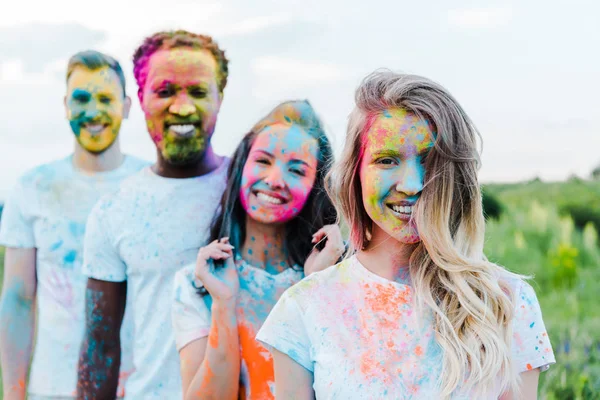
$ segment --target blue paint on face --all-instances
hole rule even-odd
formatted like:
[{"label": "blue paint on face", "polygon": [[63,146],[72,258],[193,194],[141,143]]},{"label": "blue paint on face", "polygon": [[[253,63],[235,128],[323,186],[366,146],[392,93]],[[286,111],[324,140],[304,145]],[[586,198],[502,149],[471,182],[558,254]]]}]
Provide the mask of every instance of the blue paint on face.
[{"label": "blue paint on face", "polygon": [[89,91],[82,89],[75,89],[67,102],[71,117],[69,120],[70,125],[75,135],[79,136],[82,126],[87,123],[100,121],[111,125],[113,120],[105,113],[98,110],[99,106],[98,102]]}]

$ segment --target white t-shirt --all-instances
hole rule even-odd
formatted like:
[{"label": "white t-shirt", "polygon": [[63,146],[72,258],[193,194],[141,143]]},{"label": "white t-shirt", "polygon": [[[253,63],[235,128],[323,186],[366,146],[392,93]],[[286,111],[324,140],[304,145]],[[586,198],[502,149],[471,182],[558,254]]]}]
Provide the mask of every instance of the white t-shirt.
[{"label": "white t-shirt", "polygon": [[[285,290],[301,280],[305,274],[299,267],[289,268],[277,274],[271,274],[261,268],[254,267],[239,257],[236,262],[240,280],[240,287],[236,312],[239,331],[241,364],[240,399],[257,400],[274,399],[274,376],[272,356],[255,338],[257,333],[271,310]],[[187,266],[176,274],[172,318],[177,349],[180,350],[192,341],[208,336],[211,324],[211,295],[200,296],[196,290],[203,285],[194,276],[195,264]]]},{"label": "white t-shirt", "polygon": [[[73,165],[72,156],[34,168],[21,177],[6,203],[0,226],[0,245],[17,248],[37,248],[36,272],[37,276],[37,339],[32,360],[28,393],[47,396],[75,396],[77,380],[77,367],[80,347],[85,327],[85,289],[88,278],[82,274],[83,243],[87,217],[100,197],[116,190],[123,179],[144,167],[149,163],[127,155],[121,166],[112,171],[88,174],[79,171]],[[127,318],[121,333],[124,346],[122,361],[122,378],[133,368],[128,345],[132,326]]]},{"label": "white t-shirt", "polygon": [[[440,397],[438,383],[441,372],[442,352],[435,339],[432,312],[419,313],[415,307],[412,288],[407,285],[387,280],[367,270],[354,256],[337,265],[311,275],[287,291],[276,305],[258,334],[257,339],[286,354],[314,374],[314,390],[318,399],[434,399]],[[512,351],[517,372],[548,366],[555,361],[538,302],[531,286],[513,278],[517,302],[515,318],[513,322],[514,336]],[[455,399],[471,399],[472,395],[464,392],[453,397]],[[497,399],[501,393],[494,393],[490,398]]]},{"label": "white t-shirt", "polygon": [[126,383],[125,399],[178,399],[182,397],[180,367],[172,330],[170,313],[171,309],[173,280],[176,272],[184,266],[195,261],[199,249],[207,240],[211,222],[225,188],[228,162],[225,158],[222,165],[210,174],[194,178],[178,179],[160,177],[147,168],[123,182],[119,191],[101,199],[90,215],[85,241],[85,250],[83,271],[90,277],[100,280],[118,282],[127,281],[127,305],[133,314],[134,326],[133,363],[135,369]]}]

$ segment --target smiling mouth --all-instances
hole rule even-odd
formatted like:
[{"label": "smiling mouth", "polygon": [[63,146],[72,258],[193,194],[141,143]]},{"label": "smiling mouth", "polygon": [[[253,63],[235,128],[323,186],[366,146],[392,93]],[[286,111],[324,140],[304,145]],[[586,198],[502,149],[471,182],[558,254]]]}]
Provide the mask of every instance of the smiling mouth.
[{"label": "smiling mouth", "polygon": [[402,220],[408,221],[412,218],[413,208],[414,208],[414,204],[407,205],[397,204],[386,204],[387,207],[391,210],[394,215]]},{"label": "smiling mouth", "polygon": [[96,135],[100,133],[106,129],[109,125],[108,123],[86,123],[82,125],[82,129],[83,128],[91,134]]},{"label": "smiling mouth", "polygon": [[289,200],[288,200],[283,197],[276,194],[267,193],[262,191],[254,191],[252,192],[261,203],[266,203],[270,205],[283,205],[289,202]]},{"label": "smiling mouth", "polygon": [[200,127],[199,123],[182,123],[178,124],[167,124],[166,129],[177,137],[182,138],[190,138],[194,136],[196,129]]}]

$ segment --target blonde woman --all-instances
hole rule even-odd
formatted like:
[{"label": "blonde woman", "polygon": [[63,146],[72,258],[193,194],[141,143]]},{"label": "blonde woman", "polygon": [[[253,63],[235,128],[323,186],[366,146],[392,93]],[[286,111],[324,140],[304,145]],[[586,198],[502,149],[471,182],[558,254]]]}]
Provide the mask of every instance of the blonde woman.
[{"label": "blonde woman", "polygon": [[487,260],[483,252],[484,222],[477,173],[479,160],[476,143],[478,132],[462,108],[446,89],[423,77],[378,71],[366,77],[356,92],[356,106],[350,116],[347,139],[342,157],[329,175],[330,193],[350,227],[351,256],[335,266],[313,274],[288,290],[280,299],[256,337],[271,348],[274,360],[277,399],[319,399],[536,399],[539,372],[555,362],[535,292],[522,278]]}]

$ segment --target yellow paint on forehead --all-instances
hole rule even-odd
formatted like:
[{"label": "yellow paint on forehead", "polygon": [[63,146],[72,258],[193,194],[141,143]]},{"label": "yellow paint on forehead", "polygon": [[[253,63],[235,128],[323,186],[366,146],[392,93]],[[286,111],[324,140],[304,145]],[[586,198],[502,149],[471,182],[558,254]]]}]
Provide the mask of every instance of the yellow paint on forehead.
[{"label": "yellow paint on forehead", "polygon": [[123,97],[123,93],[121,83],[117,74],[107,66],[95,70],[91,70],[82,66],[77,66],[74,69],[67,82],[67,91],[69,95],[76,89],[80,89],[85,90],[91,93],[102,92],[109,93],[115,96],[115,100]]},{"label": "yellow paint on forehead", "polygon": [[410,152],[416,151],[417,153],[433,146],[434,136],[427,121],[419,118],[414,114],[400,108],[393,108],[385,111],[376,118],[367,136],[367,143],[368,149],[372,152],[385,149],[393,149],[398,150],[408,145]]},{"label": "yellow paint on forehead", "polygon": [[182,75],[187,75],[186,78],[204,78],[215,75],[217,70],[217,63],[213,55],[208,50],[200,49],[180,48],[160,50],[154,53],[150,58],[148,65],[148,80],[156,79],[176,81],[182,78]]}]

